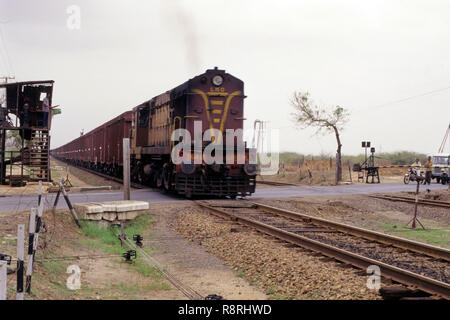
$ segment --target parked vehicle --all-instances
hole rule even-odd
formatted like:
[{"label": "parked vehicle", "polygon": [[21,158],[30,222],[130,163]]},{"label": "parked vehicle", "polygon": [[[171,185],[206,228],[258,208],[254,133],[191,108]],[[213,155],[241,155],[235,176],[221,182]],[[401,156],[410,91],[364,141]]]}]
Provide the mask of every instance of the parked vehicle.
[{"label": "parked vehicle", "polygon": [[[450,154],[439,153],[441,154],[436,154],[432,155],[432,161],[433,165],[432,174],[432,179],[436,179],[437,183],[440,183],[445,184],[450,181],[449,176],[450,178],[450,168],[448,168],[450,165]],[[443,166],[442,168],[438,166]]]}]

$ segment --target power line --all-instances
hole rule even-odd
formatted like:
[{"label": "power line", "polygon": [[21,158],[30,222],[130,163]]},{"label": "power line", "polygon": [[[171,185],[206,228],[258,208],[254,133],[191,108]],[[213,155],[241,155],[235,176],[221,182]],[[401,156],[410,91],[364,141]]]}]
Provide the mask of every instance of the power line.
[{"label": "power line", "polygon": [[430,91],[400,99],[385,103],[362,109],[357,110],[359,111],[377,108],[382,108],[386,106],[394,104],[399,103],[417,98],[425,96],[434,94],[440,92],[445,91],[450,89],[450,86],[446,87]]}]

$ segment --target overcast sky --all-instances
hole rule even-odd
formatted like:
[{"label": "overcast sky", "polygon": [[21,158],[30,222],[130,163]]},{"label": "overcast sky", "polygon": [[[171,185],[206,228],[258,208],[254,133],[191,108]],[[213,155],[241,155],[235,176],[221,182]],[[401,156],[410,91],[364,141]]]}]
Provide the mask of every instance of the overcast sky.
[{"label": "overcast sky", "polygon": [[[255,119],[270,121],[272,128],[279,128],[281,135],[280,147],[282,151],[335,154],[336,144],[333,135],[313,136],[314,130],[299,130],[292,121],[290,99],[294,91],[307,91],[320,106],[340,105],[351,110],[351,119],[342,133],[343,154],[361,153],[360,142],[369,139],[379,151],[411,150],[426,153],[436,153],[450,120],[450,1],[339,1],[189,0],[152,1],[136,0],[70,0],[0,0],[0,26],[3,38],[0,48],[0,75],[13,73],[19,81],[49,79],[55,80],[54,103],[62,105],[62,114],[54,118],[52,137],[53,148],[78,137],[81,129],[87,131],[150,98],[176,86],[214,66],[224,69],[245,82],[245,104],[246,128],[252,128]],[[81,11],[80,29],[71,30],[67,25],[67,7],[77,5]]]}]

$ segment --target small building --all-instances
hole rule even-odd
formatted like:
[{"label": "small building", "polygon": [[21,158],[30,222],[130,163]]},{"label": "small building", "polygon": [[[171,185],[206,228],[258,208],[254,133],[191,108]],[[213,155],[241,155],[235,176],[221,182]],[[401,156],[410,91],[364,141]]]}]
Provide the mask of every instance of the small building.
[{"label": "small building", "polygon": [[[45,81],[33,81],[9,83],[0,84],[0,94],[3,98],[0,107],[0,184],[22,185],[27,181],[51,181],[49,152],[50,148],[50,136],[52,113],[51,109],[47,110],[46,102],[48,101],[48,106],[52,106],[52,97],[54,80],[47,80]],[[8,147],[6,141],[9,134],[15,132],[19,133],[14,136],[20,137],[21,146]]]}]

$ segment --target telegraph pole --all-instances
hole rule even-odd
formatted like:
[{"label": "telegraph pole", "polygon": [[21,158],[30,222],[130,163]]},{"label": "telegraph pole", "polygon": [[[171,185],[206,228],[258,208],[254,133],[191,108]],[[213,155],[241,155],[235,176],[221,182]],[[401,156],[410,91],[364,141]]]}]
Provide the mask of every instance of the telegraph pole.
[{"label": "telegraph pole", "polygon": [[124,200],[130,200],[130,142],[129,138],[124,138],[123,141],[123,174],[124,196]]},{"label": "telegraph pole", "polygon": [[[123,141],[123,180],[124,196],[124,200],[130,200],[130,139],[128,138],[124,138]],[[124,222],[122,221],[120,222],[121,230],[119,237],[120,242],[121,240],[121,245],[123,245],[123,241],[126,239],[126,235],[124,229]]]}]

